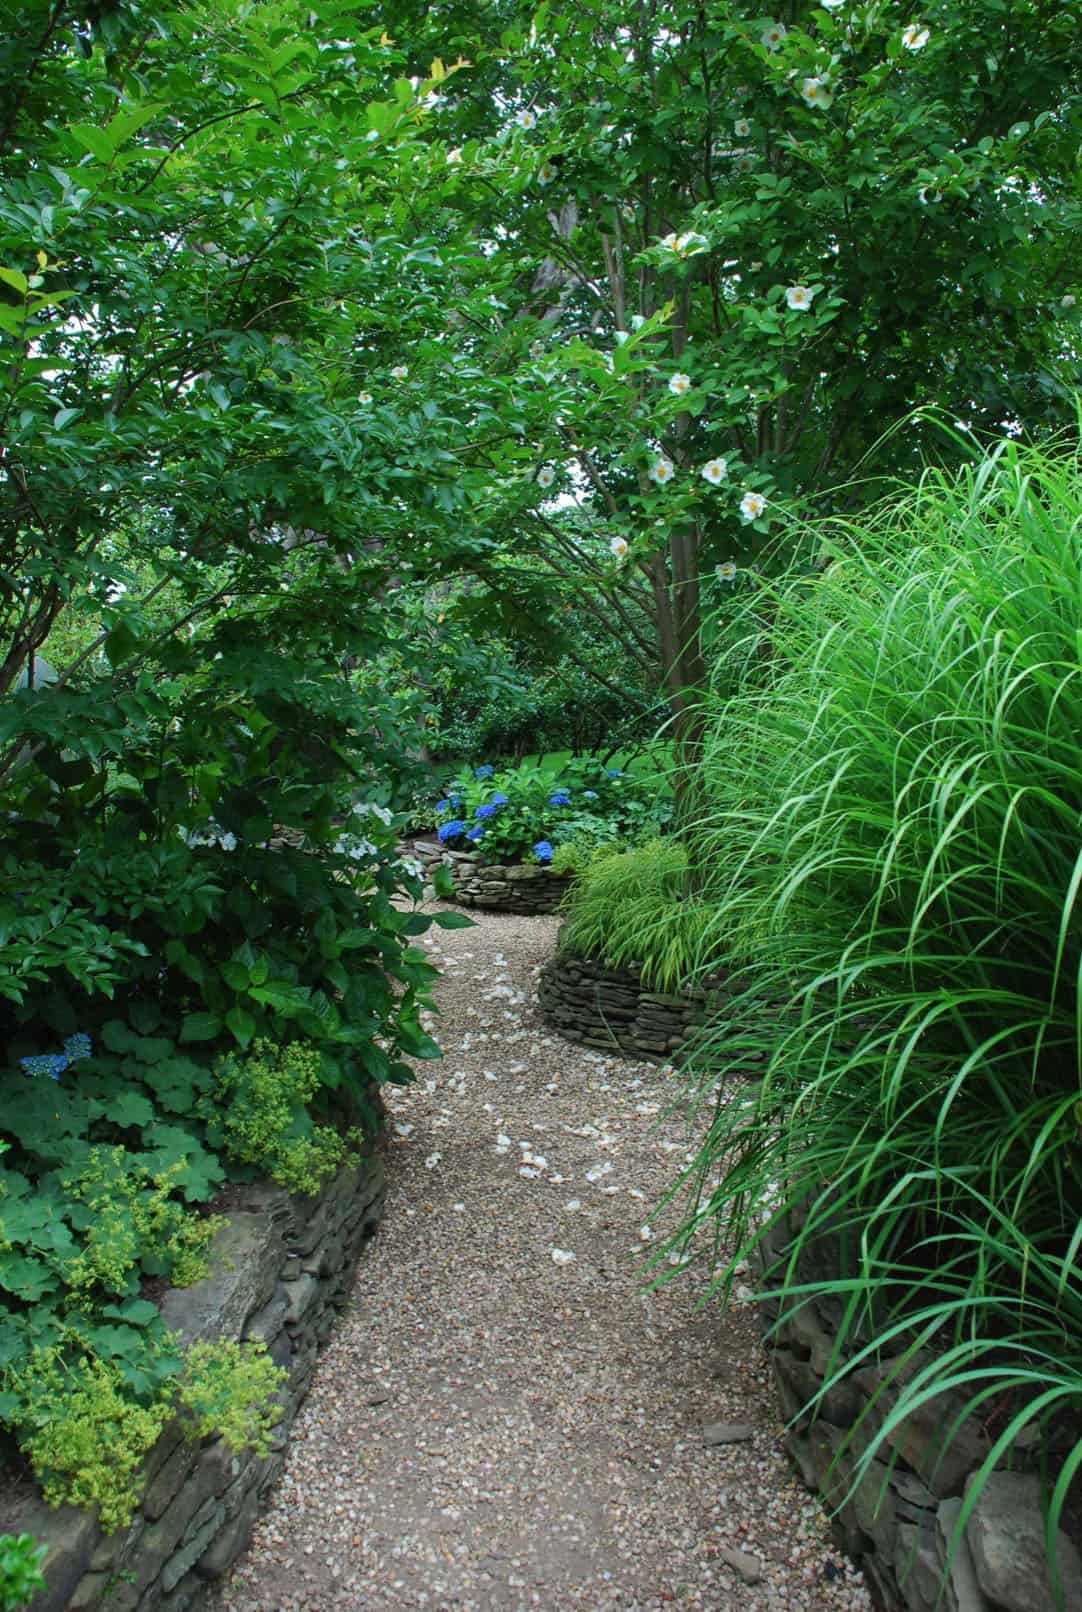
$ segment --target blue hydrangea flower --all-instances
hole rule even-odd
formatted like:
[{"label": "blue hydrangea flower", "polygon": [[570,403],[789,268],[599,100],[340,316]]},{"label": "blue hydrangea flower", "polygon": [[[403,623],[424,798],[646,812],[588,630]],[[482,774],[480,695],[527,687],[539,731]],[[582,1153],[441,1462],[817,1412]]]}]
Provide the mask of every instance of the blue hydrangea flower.
[{"label": "blue hydrangea flower", "polygon": [[474,776],[478,778],[491,777],[494,773],[494,767],[490,764],[484,764],[474,769]]},{"label": "blue hydrangea flower", "polygon": [[443,799],[436,803],[436,808],[437,813],[441,813],[449,809],[450,803],[448,799]]},{"label": "blue hydrangea flower", "polygon": [[449,796],[449,802],[452,807],[458,807],[461,803],[461,795],[456,792],[452,792]]},{"label": "blue hydrangea flower", "polygon": [[533,845],[533,850],[539,861],[544,862],[551,861],[553,854],[553,846],[548,840],[540,840]]},{"label": "blue hydrangea flower", "polygon": [[508,803],[509,798],[506,794],[497,791],[492,795],[491,800],[492,804],[496,806]]},{"label": "blue hydrangea flower", "polygon": [[609,768],[605,770],[608,777],[618,777],[622,775],[621,770],[614,768]]},{"label": "blue hydrangea flower", "polygon": [[491,817],[495,812],[496,808],[494,804],[482,803],[475,808],[474,817],[481,819]]},{"label": "blue hydrangea flower", "polygon": [[437,836],[440,841],[444,842],[463,833],[466,827],[465,823],[458,819],[452,819],[438,827]]},{"label": "blue hydrangea flower", "polygon": [[19,1060],[25,1074],[32,1077],[45,1076],[53,1080],[59,1080],[60,1075],[67,1067],[70,1059],[64,1054],[47,1054],[25,1057]]},{"label": "blue hydrangea flower", "polygon": [[565,788],[560,788],[548,797],[548,804],[558,806],[567,805],[570,800],[570,791]]},{"label": "blue hydrangea flower", "polygon": [[72,1035],[64,1041],[64,1051],[69,1061],[73,1063],[90,1056],[92,1052],[92,1041],[88,1034],[81,1032]]},{"label": "blue hydrangea flower", "polygon": [[480,825],[476,825],[468,830],[466,836],[468,840],[476,842],[482,838],[484,833],[484,828]]}]

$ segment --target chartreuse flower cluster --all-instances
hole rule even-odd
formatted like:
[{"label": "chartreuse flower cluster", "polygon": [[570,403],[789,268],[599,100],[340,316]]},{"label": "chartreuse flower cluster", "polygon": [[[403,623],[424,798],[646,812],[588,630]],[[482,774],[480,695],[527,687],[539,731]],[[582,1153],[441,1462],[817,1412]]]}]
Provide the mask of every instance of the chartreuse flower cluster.
[{"label": "chartreuse flower cluster", "polygon": [[522,765],[498,771],[488,763],[459,779],[436,804],[437,835],[442,845],[476,854],[484,863],[530,863],[570,867],[569,847],[588,848],[638,837],[649,826],[655,833],[670,813],[668,800],[659,790],[657,778],[642,779],[589,757],[567,763],[559,769]]}]

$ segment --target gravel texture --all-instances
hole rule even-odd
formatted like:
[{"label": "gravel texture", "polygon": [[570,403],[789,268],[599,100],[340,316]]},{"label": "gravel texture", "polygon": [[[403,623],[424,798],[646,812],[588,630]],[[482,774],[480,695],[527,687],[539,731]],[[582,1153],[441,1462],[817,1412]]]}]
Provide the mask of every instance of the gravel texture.
[{"label": "gravel texture", "polygon": [[417,1085],[389,1093],[389,1192],[385,1223],[361,1260],[351,1306],[330,1343],[296,1424],[283,1478],[246,1554],[214,1600],[221,1612],[312,1612],[316,1609],[592,1612],[650,1612],[673,1605],[750,1612],[829,1612],[872,1605],[858,1573],[831,1545],[825,1516],[788,1467],[754,1314],[744,1305],[698,1307],[706,1283],[692,1271],[648,1292],[648,1258],[675,1223],[675,1208],[651,1214],[689,1152],[687,1124],[662,1112],[674,1095],[663,1070],[585,1052],[547,1033],[531,1003],[537,971],[554,946],[556,920],[479,914],[476,929],[434,933],[423,942],[444,971],[437,994],[443,1062],[420,1065]]}]

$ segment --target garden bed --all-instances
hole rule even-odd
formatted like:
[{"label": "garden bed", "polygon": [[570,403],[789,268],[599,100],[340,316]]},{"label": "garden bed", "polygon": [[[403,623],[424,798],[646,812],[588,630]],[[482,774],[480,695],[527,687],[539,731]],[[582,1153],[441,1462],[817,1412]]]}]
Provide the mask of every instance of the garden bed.
[{"label": "garden bed", "polygon": [[[1041,1499],[1040,1446],[1031,1429],[1020,1436],[1010,1453],[1011,1471],[993,1471],[973,1509],[948,1572],[946,1565],[956,1523],[969,1484],[1003,1425],[994,1403],[984,1415],[958,1420],[958,1404],[934,1397],[889,1432],[875,1459],[847,1500],[859,1458],[888,1417],[897,1397],[891,1359],[872,1360],[825,1394],[816,1420],[804,1409],[838,1367],[831,1359],[838,1327],[838,1298],[811,1298],[766,1340],[782,1415],[786,1419],[785,1446],[806,1483],[824,1499],[839,1546],[855,1558],[887,1612],[1001,1612],[1044,1612],[1055,1605],[1048,1577]],[[1057,1553],[1066,1593],[1065,1612],[1082,1610],[1082,1566],[1077,1545],[1060,1529]],[[803,1249],[792,1284],[821,1279],[823,1264],[838,1267],[838,1236],[825,1234]],[[780,1256],[797,1225],[793,1211],[764,1237],[760,1256],[768,1265]],[[1059,1429],[1044,1446],[1044,1456],[1061,1457],[1072,1441],[1067,1429]],[[766,1300],[759,1308],[765,1328],[775,1324],[779,1301]],[[904,1369],[917,1370],[929,1357],[922,1351]],[[1078,1535],[1077,1516],[1067,1522],[1073,1538]]]},{"label": "garden bed", "polygon": [[413,853],[422,864],[429,878],[440,864],[448,869],[455,891],[454,899],[465,906],[525,915],[552,914],[558,910],[573,876],[569,873],[555,873],[545,866],[534,864],[485,864],[476,855],[447,849],[432,841],[419,840],[414,843]]},{"label": "garden bed", "polygon": [[725,997],[725,982],[721,976],[701,988],[663,992],[652,989],[635,969],[611,967],[596,958],[584,958],[558,948],[556,954],[542,969],[538,986],[538,1000],[544,1019],[564,1037],[581,1045],[608,1050],[618,1048],[632,1058],[663,1062],[679,1050],[696,1028]]},{"label": "garden bed", "polygon": [[357,1257],[382,1214],[384,1183],[383,1157],[370,1150],[359,1166],[344,1169],[315,1197],[294,1197],[269,1182],[244,1187],[211,1246],[211,1273],[185,1289],[169,1288],[159,1302],[165,1319],[184,1346],[203,1340],[261,1340],[275,1363],[290,1373],[279,1394],[282,1411],[269,1452],[262,1458],[249,1449],[233,1455],[221,1439],[195,1439],[180,1418],[168,1424],[144,1465],[139,1506],[129,1527],[104,1535],[92,1511],[68,1505],[51,1510],[29,1479],[4,1500],[0,1531],[31,1534],[48,1549],[43,1568],[47,1587],[32,1600],[29,1612],[158,1612],[184,1612],[200,1603],[208,1586],[222,1576],[248,1541],[263,1495],[281,1470],[289,1430],[310,1383],[317,1357],[348,1297]]}]

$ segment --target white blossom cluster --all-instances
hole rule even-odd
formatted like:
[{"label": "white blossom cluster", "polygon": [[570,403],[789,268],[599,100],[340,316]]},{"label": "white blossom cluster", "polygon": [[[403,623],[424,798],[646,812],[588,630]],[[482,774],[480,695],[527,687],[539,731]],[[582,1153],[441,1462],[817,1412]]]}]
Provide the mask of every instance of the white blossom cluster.
[{"label": "white blossom cluster", "polygon": [[188,829],[182,825],[178,825],[178,832],[189,848],[196,848],[204,846],[212,847],[217,846],[228,852],[235,850],[237,843],[236,836],[230,831],[225,831],[212,819],[202,828]]}]

